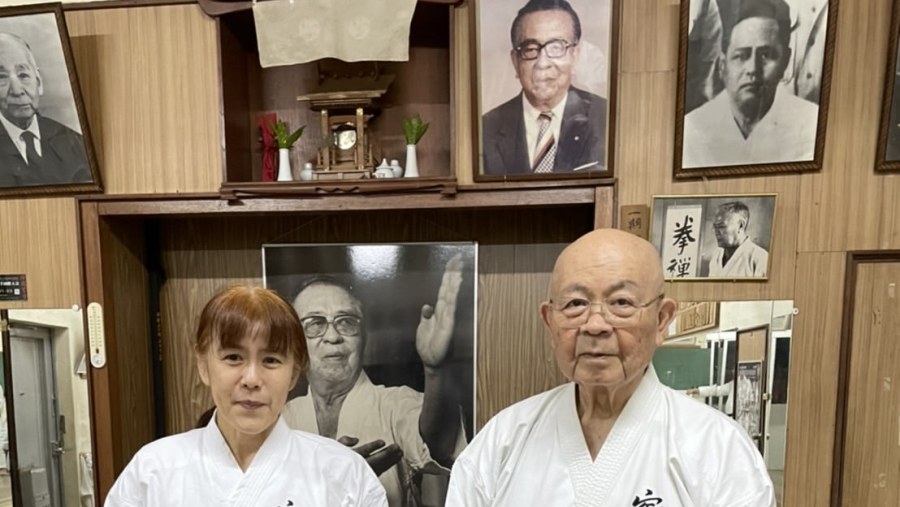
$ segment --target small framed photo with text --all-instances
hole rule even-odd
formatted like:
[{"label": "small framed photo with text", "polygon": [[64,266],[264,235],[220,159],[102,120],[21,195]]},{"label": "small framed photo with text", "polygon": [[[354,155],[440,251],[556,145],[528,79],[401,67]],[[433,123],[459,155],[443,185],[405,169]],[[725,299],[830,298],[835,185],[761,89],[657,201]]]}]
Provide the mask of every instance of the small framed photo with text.
[{"label": "small framed photo with text", "polygon": [[720,279],[735,280],[767,280],[770,267],[770,255],[775,215],[775,194],[745,195],[654,196],[651,214],[651,241],[661,254],[665,279],[674,281]]},{"label": "small framed photo with text", "polygon": [[618,21],[621,0],[491,0],[476,2],[471,10],[474,18],[477,64],[473,86],[478,92],[478,115],[473,142],[478,148],[475,181],[537,180],[568,178],[608,178],[613,176]]},{"label": "small framed photo with text", "polygon": [[101,191],[101,184],[61,4],[57,3],[5,8],[0,9],[0,134],[0,196],[66,194]]},{"label": "small framed photo with text", "polygon": [[681,0],[680,37],[676,108],[674,175],[678,179],[739,175],[810,171],[820,170],[823,157],[837,14],[837,0]]}]

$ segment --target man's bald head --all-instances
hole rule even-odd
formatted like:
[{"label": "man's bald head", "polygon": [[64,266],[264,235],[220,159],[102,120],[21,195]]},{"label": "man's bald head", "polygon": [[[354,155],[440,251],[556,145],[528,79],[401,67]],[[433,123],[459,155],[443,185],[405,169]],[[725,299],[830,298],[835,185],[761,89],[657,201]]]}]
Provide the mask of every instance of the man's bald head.
[{"label": "man's bald head", "polygon": [[653,290],[660,288],[664,280],[661,260],[657,251],[651,243],[630,233],[615,229],[597,229],[582,236],[563,250],[555,264],[550,286],[551,294],[558,289],[557,285],[564,276],[563,275],[603,265],[614,266],[621,271],[622,277],[627,277],[636,283],[645,284]]}]

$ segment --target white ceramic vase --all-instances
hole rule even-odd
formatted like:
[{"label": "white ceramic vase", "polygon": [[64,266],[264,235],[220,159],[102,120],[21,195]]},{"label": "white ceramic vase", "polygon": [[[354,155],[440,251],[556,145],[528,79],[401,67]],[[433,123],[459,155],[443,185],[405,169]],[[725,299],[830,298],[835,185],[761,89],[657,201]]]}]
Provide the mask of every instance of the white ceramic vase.
[{"label": "white ceramic vase", "polygon": [[279,148],[278,152],[279,154],[279,159],[277,181],[293,181],[293,177],[291,169],[289,152],[289,148]]},{"label": "white ceramic vase", "polygon": [[404,177],[418,177],[419,175],[417,164],[417,159],[416,144],[408,144],[406,147],[406,165],[405,170]]}]

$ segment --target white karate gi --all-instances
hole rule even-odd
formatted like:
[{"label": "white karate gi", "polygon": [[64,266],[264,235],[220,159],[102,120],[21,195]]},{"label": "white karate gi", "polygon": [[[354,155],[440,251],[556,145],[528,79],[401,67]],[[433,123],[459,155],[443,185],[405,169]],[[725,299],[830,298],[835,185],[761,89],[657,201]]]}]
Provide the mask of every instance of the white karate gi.
[{"label": "white karate gi", "polygon": [[[428,449],[419,432],[419,418],[424,397],[422,393],[408,387],[386,387],[373,384],[363,370],[342,404],[336,437],[348,436],[359,439],[358,445],[381,439],[388,445],[396,443],[403,452],[403,459],[379,477],[386,491],[389,504],[393,507],[409,505],[410,481],[415,473],[423,470],[436,475],[449,472],[433,460]],[[312,396],[308,395],[295,398],[287,403],[282,413],[288,425],[292,428],[318,434],[318,428]],[[458,455],[466,445],[464,428],[459,428],[454,455]]]},{"label": "white karate gi", "polygon": [[709,265],[709,277],[765,277],[767,272],[768,252],[747,238],[738,247],[723,267],[722,262],[725,250],[719,247]]},{"label": "white karate gi", "polygon": [[635,506],[686,507],[775,507],[773,487],[761,455],[741,428],[725,415],[661,384],[651,366],[616,422],[595,460],[591,460],[576,410],[576,386],[570,383],[522,401],[502,411],[488,423],[456,461],[452,471],[447,507],[511,506],[571,507]]},{"label": "white karate gi", "polygon": [[754,128],[746,140],[734,120],[727,91],[723,91],[710,101],[685,116],[682,165],[684,169],[737,165],[813,161],[817,130],[818,105],[778,89],[770,109]]},{"label": "white karate gi", "polygon": [[296,507],[341,507],[360,506],[387,507],[384,491],[373,472],[362,457],[335,441],[290,429],[281,417],[245,472],[241,470],[217,426],[214,417],[208,426],[161,439],[146,445],[139,451],[118,478],[105,501],[105,507],[130,506],[182,506],[283,507],[289,505]]}]

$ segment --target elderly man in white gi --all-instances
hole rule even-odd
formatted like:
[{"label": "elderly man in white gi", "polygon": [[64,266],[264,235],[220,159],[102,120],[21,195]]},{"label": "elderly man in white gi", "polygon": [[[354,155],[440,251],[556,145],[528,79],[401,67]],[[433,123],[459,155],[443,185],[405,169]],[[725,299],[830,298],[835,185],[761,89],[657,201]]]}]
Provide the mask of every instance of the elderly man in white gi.
[{"label": "elderly man in white gi", "polygon": [[768,252],[752,241],[747,230],[750,218],[749,209],[745,204],[739,201],[720,204],[714,219],[713,228],[718,245],[709,262],[709,277],[729,277],[740,278],[744,277],[761,278],[766,276],[768,264]]},{"label": "elderly man in white gi", "polygon": [[206,427],[157,440],[143,447],[117,479],[105,501],[106,507],[235,506],[388,507],[385,493],[376,476],[360,456],[335,441],[288,428],[280,414],[288,394],[305,368],[308,358],[306,343],[297,314],[290,305],[274,292],[260,287],[237,286],[218,293],[201,312],[194,349],[201,381],[210,387],[216,410]]},{"label": "elderly man in white gi", "polygon": [[652,244],[625,232],[607,229],[590,232],[566,248],[557,260],[550,283],[550,299],[541,305],[540,313],[548,329],[558,366],[571,382],[508,407],[487,423],[457,460],[452,472],[447,505],[455,507],[505,506],[712,506],[775,507],[774,490],[761,456],[741,427],[722,413],[661,384],[650,362],[655,350],[662,342],[677,306],[663,294],[663,275],[658,255]]}]

